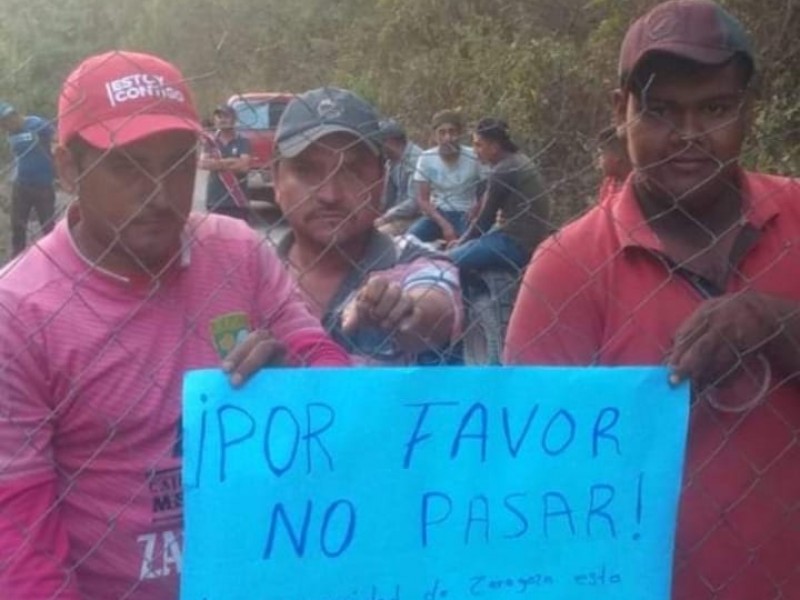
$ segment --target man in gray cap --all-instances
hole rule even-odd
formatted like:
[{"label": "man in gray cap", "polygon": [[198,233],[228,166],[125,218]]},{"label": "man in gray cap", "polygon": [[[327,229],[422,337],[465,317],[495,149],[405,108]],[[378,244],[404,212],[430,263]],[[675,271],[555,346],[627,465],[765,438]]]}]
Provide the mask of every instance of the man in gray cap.
[{"label": "man in gray cap", "polygon": [[300,284],[312,312],[320,317],[326,330],[358,360],[375,364],[410,364],[426,361],[431,351],[436,362],[442,360],[460,327],[462,309],[457,271],[447,259],[412,241],[397,242],[374,229],[379,214],[385,166],[378,115],[372,106],[354,93],[336,88],[321,88],[304,93],[291,101],[282,115],[276,133],[274,177],[276,200],[292,230],[278,247]]},{"label": "man in gray cap", "polygon": [[668,364],[672,383],[689,378],[696,394],[690,421],[685,479],[677,531],[673,598],[691,600],[750,600],[796,596],[800,569],[800,487],[796,483],[800,460],[800,321],[800,183],[796,180],[746,171],[738,163],[752,113],[755,57],[741,23],[712,0],[674,0],[659,4],[630,27],[623,42],[619,62],[620,88],[614,93],[617,133],[626,140],[633,171],[621,189],[540,246],[526,273],[511,321],[505,349],[507,363],[575,365],[619,365]]},{"label": "man in gray cap", "polygon": [[42,233],[48,233],[53,229],[55,212],[55,196],[54,185],[55,173],[51,148],[54,132],[52,124],[38,116],[20,114],[12,105],[6,102],[0,102],[0,126],[6,131],[8,141],[14,160],[12,179],[11,225],[12,235],[12,256],[16,256],[23,251],[26,245],[27,229],[31,211],[35,211]]}]

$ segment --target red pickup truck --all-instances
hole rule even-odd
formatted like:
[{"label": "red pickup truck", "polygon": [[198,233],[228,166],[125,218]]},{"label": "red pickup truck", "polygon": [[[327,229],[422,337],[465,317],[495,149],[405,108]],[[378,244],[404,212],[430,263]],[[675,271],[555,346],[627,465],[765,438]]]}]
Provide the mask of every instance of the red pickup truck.
[{"label": "red pickup truck", "polygon": [[295,96],[289,93],[254,92],[234,95],[229,98],[227,103],[237,114],[237,130],[250,141],[252,154],[250,170],[248,174],[249,199],[265,201],[270,203],[274,202],[271,167],[275,130],[281,115],[289,102]]}]

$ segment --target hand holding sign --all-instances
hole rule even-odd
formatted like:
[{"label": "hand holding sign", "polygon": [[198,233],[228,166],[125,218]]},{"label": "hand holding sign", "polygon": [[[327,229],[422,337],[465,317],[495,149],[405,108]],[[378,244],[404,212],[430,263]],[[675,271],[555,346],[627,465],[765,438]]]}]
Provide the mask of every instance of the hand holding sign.
[{"label": "hand holding sign", "polygon": [[248,334],[246,338],[235,346],[225,358],[222,364],[223,370],[230,375],[230,383],[235,387],[241,386],[244,381],[260,369],[267,366],[278,366],[283,364],[287,353],[286,346],[265,330],[257,330]]}]

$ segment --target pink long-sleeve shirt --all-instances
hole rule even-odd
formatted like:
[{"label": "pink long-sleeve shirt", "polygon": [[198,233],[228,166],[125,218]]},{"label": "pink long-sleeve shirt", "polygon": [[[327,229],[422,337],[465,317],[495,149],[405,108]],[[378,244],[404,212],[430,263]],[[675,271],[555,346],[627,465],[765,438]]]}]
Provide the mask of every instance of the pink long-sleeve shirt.
[{"label": "pink long-sleeve shirt", "polygon": [[191,216],[180,262],[157,282],[131,281],[91,266],[76,250],[65,219],[55,231],[0,273],[0,598],[7,600],[43,600],[49,598],[92,600],[130,599],[169,600],[176,599],[182,552],[182,513],[180,425],[182,377],[187,370],[220,366],[221,357],[250,331],[263,328],[285,343],[296,362],[312,365],[343,365],[349,362],[346,354],[326,337],[317,320],[309,314],[292,281],[267,243],[242,223],[225,217]]}]

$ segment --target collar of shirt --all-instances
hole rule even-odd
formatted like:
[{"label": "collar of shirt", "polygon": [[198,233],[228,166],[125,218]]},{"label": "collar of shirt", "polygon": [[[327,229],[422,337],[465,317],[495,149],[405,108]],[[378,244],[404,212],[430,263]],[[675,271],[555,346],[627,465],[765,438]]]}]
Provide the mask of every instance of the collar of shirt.
[{"label": "collar of shirt", "polygon": [[[153,279],[143,277],[122,275],[99,266],[81,252],[72,234],[72,228],[80,219],[79,211],[76,204],[72,203],[67,209],[66,218],[58,224],[57,229],[62,227],[66,230],[65,234],[76,257],[94,273],[106,279],[130,286],[134,286],[146,282],[149,286]],[[179,269],[189,268],[191,257],[191,218],[183,232],[181,238],[181,252],[180,259],[176,265]]]},{"label": "collar of shirt", "polygon": [[[663,253],[664,249],[663,244],[645,219],[635,194],[633,183],[634,175],[630,175],[619,191],[606,197],[603,202],[610,211],[614,229],[622,248],[637,247],[648,249]],[[740,189],[746,208],[744,216],[745,222],[758,230],[762,230],[767,223],[778,216],[779,210],[770,194],[762,193],[760,182],[754,179],[749,171],[739,170]]]}]

